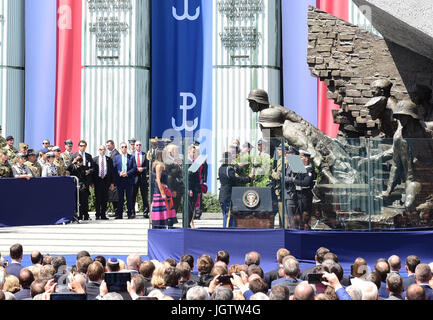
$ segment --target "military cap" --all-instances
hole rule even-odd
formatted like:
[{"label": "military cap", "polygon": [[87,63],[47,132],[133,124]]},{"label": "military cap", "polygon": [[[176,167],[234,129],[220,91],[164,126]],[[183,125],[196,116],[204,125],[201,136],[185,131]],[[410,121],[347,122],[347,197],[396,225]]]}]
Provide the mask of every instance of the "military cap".
[{"label": "military cap", "polygon": [[35,155],[36,156],[37,155],[35,151],[33,150],[35,149],[29,149],[28,152],[28,156]]},{"label": "military cap", "polygon": [[299,155],[299,151],[295,148],[296,147],[290,146],[287,150],[288,153],[292,153],[296,155]]},{"label": "military cap", "polygon": [[390,81],[386,79],[381,79],[374,81],[371,85],[371,87],[376,88],[391,89],[393,85],[394,84]]},{"label": "military cap", "polygon": [[397,105],[396,111],[394,111],[394,116],[397,115],[405,115],[410,116],[415,119],[420,119],[420,117],[417,112],[417,105],[410,100],[402,100],[404,101],[400,101]]},{"label": "military cap", "polygon": [[302,156],[311,157],[311,154],[307,151],[303,150],[299,150],[299,155]]},{"label": "military cap", "polygon": [[200,142],[196,141],[194,141],[193,144],[194,146],[199,147],[200,146]]},{"label": "military cap", "polygon": [[12,136],[7,136],[6,139],[6,141],[14,140],[14,137]]},{"label": "military cap", "polygon": [[52,151],[61,151],[61,148],[58,146],[54,146],[52,149]]},{"label": "military cap", "polygon": [[19,158],[25,158],[26,157],[25,154],[24,154],[20,152],[16,154],[16,157]]},{"label": "military cap", "polygon": [[[275,149],[279,150],[282,150],[283,146],[281,144]],[[286,145],[284,146],[286,151],[289,150],[289,145],[288,144],[284,144]]]},{"label": "military cap", "polygon": [[159,139],[158,137],[154,137],[153,138],[152,137],[150,141],[152,142],[150,143],[157,143]]},{"label": "military cap", "polygon": [[19,143],[19,148],[22,149],[27,148],[27,150],[29,146],[27,145],[29,144],[24,143]]},{"label": "military cap", "polygon": [[138,140],[136,138],[132,138],[128,140],[129,144],[136,144],[134,143]]},{"label": "military cap", "polygon": [[53,152],[50,152],[46,153],[47,157],[55,157],[55,154]]},{"label": "military cap", "polygon": [[269,101],[268,93],[265,91],[261,89],[255,89],[250,92],[248,97],[247,100],[252,101],[254,101],[261,104],[268,105],[270,104]]},{"label": "military cap", "polygon": [[64,142],[66,146],[67,145],[73,145],[73,141],[70,139],[68,140],[67,140]]},{"label": "military cap", "polygon": [[263,144],[263,140],[261,138],[259,141],[258,139],[257,145],[262,145]]}]

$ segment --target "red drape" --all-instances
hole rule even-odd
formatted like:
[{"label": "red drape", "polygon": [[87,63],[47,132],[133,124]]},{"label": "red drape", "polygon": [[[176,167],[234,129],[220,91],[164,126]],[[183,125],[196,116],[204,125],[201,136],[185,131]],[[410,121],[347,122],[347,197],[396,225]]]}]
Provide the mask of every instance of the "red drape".
[{"label": "red drape", "polygon": [[[335,138],[338,132],[339,126],[333,122],[332,112],[333,109],[338,109],[340,105],[336,105],[333,100],[327,99],[327,88],[325,84],[318,79],[318,128],[328,135]],[[348,21],[349,19],[349,0],[317,0],[317,8],[327,12],[341,19]]]},{"label": "red drape", "polygon": [[73,139],[75,149],[81,137],[81,67],[82,19],[82,1],[72,0],[58,0],[57,25],[57,72],[56,95],[55,134],[55,143],[59,146],[63,147],[65,139]]}]

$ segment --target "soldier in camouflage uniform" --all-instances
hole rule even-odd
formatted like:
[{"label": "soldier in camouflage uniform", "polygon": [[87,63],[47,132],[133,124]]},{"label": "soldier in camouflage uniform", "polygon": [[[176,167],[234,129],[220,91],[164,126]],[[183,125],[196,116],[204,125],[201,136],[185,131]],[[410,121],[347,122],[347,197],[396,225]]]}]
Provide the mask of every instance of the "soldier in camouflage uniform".
[{"label": "soldier in camouflage uniform", "polygon": [[38,161],[37,160],[37,156],[36,152],[32,149],[30,149],[28,153],[28,160],[25,164],[32,172],[33,173],[33,177],[37,177],[35,178],[41,177],[42,173],[42,167]]},{"label": "soldier in camouflage uniform", "polygon": [[5,138],[1,135],[2,133],[2,128],[0,125],[0,150],[4,148],[4,146],[5,148],[7,144]]},{"label": "soldier in camouflage uniform", "polygon": [[69,165],[72,155],[73,141],[71,140],[66,140],[65,143],[65,152],[61,153],[61,155],[60,155],[63,160],[64,163],[66,167]]},{"label": "soldier in camouflage uniform", "polygon": [[7,151],[8,158],[10,165],[14,165],[16,162],[16,155],[18,152],[18,151],[14,146],[14,138],[13,136],[9,136],[6,138],[7,146],[3,149]]},{"label": "soldier in camouflage uniform", "polygon": [[60,147],[56,146],[52,148],[55,155],[54,165],[58,168],[57,169],[58,176],[66,176],[67,168],[64,163],[63,159],[61,157],[61,151]]},{"label": "soldier in camouflage uniform", "polygon": [[0,178],[11,178],[13,177],[12,168],[8,161],[8,157],[7,152],[6,150],[0,150]]}]

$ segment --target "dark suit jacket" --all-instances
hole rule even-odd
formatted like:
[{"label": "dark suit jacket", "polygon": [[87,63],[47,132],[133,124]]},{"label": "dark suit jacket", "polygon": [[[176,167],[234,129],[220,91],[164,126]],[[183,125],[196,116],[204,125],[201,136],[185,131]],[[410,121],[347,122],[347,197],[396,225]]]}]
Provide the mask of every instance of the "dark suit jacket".
[{"label": "dark suit jacket", "polygon": [[98,182],[104,182],[107,186],[114,183],[114,176],[115,174],[113,162],[111,158],[109,157],[104,157],[106,158],[107,168],[106,167],[107,172],[106,176],[105,176],[103,181],[101,179],[99,175],[100,168],[99,166],[100,156],[96,156],[98,157],[93,158],[94,165],[93,180],[95,184]]},{"label": "dark suit jacket", "polygon": [[25,288],[27,289],[22,289],[14,294],[16,300],[22,300],[26,299],[31,298],[31,292],[29,288]]},{"label": "dark suit jacket", "polygon": [[433,300],[433,289],[427,284],[419,284],[425,289],[426,299],[427,300]]},{"label": "dark suit jacket", "polygon": [[134,157],[128,154],[127,155],[127,177],[120,177],[120,173],[122,172],[122,156],[121,154],[117,156],[116,157],[114,161],[115,177],[115,182],[117,186],[122,185],[133,185],[135,181],[135,178],[137,170],[136,162]]},{"label": "dark suit jacket", "polygon": [[386,300],[402,300],[404,299],[400,296],[390,295],[389,298],[385,299]]},{"label": "dark suit jacket", "polygon": [[404,290],[406,291],[411,284],[415,284],[416,282],[414,275],[415,274],[411,274],[407,277],[403,278],[403,280]]},{"label": "dark suit jacket", "polygon": [[96,297],[99,295],[100,283],[94,282],[89,282],[87,285],[87,300],[96,300]]},{"label": "dark suit jacket", "polygon": [[190,168],[192,164],[190,163],[187,165],[188,169],[188,189],[191,191],[199,193],[201,192],[201,188],[200,179],[199,170],[193,173],[189,171],[189,167]]},{"label": "dark suit jacket", "polygon": [[110,156],[110,157],[113,161],[114,162],[115,157],[120,154],[118,150],[117,149],[113,149],[113,151],[111,151]]},{"label": "dark suit jacket", "polygon": [[276,269],[271,271],[270,271],[265,274],[265,279],[268,284],[269,287],[271,287],[273,281],[277,280],[281,278],[279,274],[279,270],[281,269]]},{"label": "dark suit jacket", "polygon": [[308,280],[308,274],[314,273],[313,272],[313,271],[316,266],[313,266],[313,267],[306,269],[303,271],[302,272],[299,278],[304,281]]},{"label": "dark suit jacket", "polygon": [[236,177],[235,169],[231,166],[224,165],[219,168],[218,174],[218,178],[220,181],[221,186],[220,188],[219,199],[220,203],[226,203],[231,201],[232,186],[233,187],[237,185],[250,182],[250,177]]},{"label": "dark suit jacket", "polygon": [[141,173],[138,172],[137,155],[135,151],[133,154],[133,156],[137,166],[137,173],[135,181],[135,184],[139,183],[140,184],[147,185],[147,177],[149,170],[149,162],[147,159],[147,154],[144,152],[143,151],[140,157],[141,167],[144,168],[143,172]]},{"label": "dark suit jacket", "polygon": [[276,286],[285,286],[289,288],[290,295],[293,295],[296,287],[301,281],[297,279],[288,279],[285,277],[278,279],[273,281],[271,285],[271,289],[272,288]]},{"label": "dark suit jacket", "polygon": [[22,268],[23,270],[23,266],[21,264],[17,263],[10,263],[6,268],[6,272],[7,270],[8,274],[16,276],[18,279],[19,277],[19,275]]},{"label": "dark suit jacket", "polygon": [[389,297],[389,292],[387,290],[387,286],[385,282],[381,282],[381,287],[379,289],[379,296],[386,299],[387,298]]},{"label": "dark suit jacket", "polygon": [[167,287],[162,293],[165,295],[172,297],[175,300],[180,300],[182,296],[182,289],[178,287]]},{"label": "dark suit jacket", "polygon": [[[84,167],[87,169],[85,170],[90,170],[90,174],[87,176],[86,177],[88,186],[89,184],[90,186],[93,182],[94,164],[92,156],[88,153],[85,153],[86,163],[86,164]],[[71,166],[74,159],[79,153],[79,152],[72,154],[71,158],[69,162],[69,166],[70,164]]]}]

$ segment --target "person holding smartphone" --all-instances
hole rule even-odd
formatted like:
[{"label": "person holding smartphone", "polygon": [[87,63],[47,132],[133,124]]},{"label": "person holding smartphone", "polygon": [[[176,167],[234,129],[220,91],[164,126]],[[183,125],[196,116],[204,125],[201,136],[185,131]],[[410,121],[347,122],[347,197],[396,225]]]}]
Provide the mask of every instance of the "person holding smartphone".
[{"label": "person holding smartphone", "polygon": [[71,163],[67,169],[71,175],[77,177],[79,181],[79,215],[78,220],[90,220],[88,213],[89,207],[88,199],[90,194],[89,188],[89,184],[88,175],[86,171],[89,169],[83,166],[83,158],[80,154],[76,154]]}]

